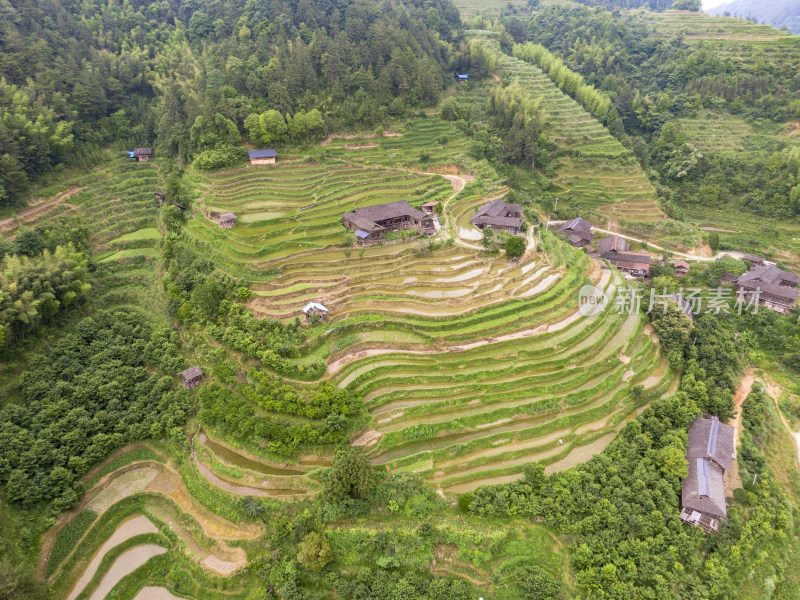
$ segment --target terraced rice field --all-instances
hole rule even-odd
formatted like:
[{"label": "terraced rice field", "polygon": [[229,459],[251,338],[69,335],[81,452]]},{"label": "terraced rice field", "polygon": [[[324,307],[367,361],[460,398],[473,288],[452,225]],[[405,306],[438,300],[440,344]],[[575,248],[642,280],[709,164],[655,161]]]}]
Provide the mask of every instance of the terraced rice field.
[{"label": "terraced rice field", "polygon": [[796,70],[794,66],[800,53],[800,38],[766,24],[757,24],[741,19],[681,11],[667,11],[660,13],[636,10],[629,13],[629,19],[633,22],[640,23],[644,22],[651,30],[651,36],[659,38],[669,38],[684,35],[687,41],[707,47],[712,50],[714,56],[724,62],[729,61],[739,65],[758,66],[761,72],[775,73],[779,78],[792,78]]},{"label": "terraced rice field", "polygon": [[370,165],[380,165],[391,168],[399,166],[412,167],[421,171],[427,170],[437,165],[458,163],[464,158],[469,148],[470,139],[450,123],[435,118],[418,118],[410,120],[394,134],[380,138],[334,138],[331,143],[325,146],[326,154],[333,157],[340,157],[352,162],[359,162]]},{"label": "terraced rice field", "polygon": [[666,218],[657,206],[655,191],[635,157],[610,134],[607,129],[576,102],[556,87],[548,76],[539,67],[496,51],[498,69],[519,81],[535,98],[540,99],[558,143],[570,151],[571,157],[562,160],[555,182],[562,187],[570,202],[585,214],[595,211],[602,217],[620,222],[626,220],[641,222],[661,222]]},{"label": "terraced rice field", "polygon": [[[484,484],[520,478],[524,464],[537,459],[547,464],[549,470],[565,468],[602,450],[612,438],[616,427],[638,408],[629,393],[632,386],[641,383],[651,392],[665,392],[673,378],[652,339],[641,333],[642,321],[639,315],[620,315],[610,310],[595,318],[583,318],[575,312],[574,299],[565,313],[556,308],[557,320],[548,319],[548,312],[523,319],[530,329],[510,334],[485,337],[446,346],[437,351],[363,352],[339,367],[333,376],[335,383],[362,391],[377,433],[382,437],[371,453],[376,464],[414,471],[443,490],[462,494]],[[598,280],[612,298],[621,281],[608,270]],[[570,295],[570,286],[551,285],[546,294]]]},{"label": "terraced rice field", "polygon": [[732,17],[714,16],[700,12],[670,10],[662,12],[655,12],[639,10],[634,10],[630,13],[635,18],[645,20],[649,26],[653,27],[653,37],[672,37],[681,33],[685,34],[688,39],[729,39],[747,41],[772,41],[791,37],[788,32],[776,29],[766,24],[755,24],[746,20]]},{"label": "terraced rice field", "polygon": [[212,220],[201,214],[190,221],[186,229],[191,235],[208,244],[209,248],[226,262],[258,268],[285,257],[295,256],[299,253],[310,253],[346,243],[350,234],[342,225],[341,215],[357,207],[399,200],[408,200],[416,206],[427,201],[445,199],[451,191],[451,185],[441,177],[376,166],[365,166],[330,160],[320,163],[287,162],[272,166],[252,166],[214,174],[201,178],[199,186],[203,211],[236,212],[240,223],[233,229],[223,230]]}]

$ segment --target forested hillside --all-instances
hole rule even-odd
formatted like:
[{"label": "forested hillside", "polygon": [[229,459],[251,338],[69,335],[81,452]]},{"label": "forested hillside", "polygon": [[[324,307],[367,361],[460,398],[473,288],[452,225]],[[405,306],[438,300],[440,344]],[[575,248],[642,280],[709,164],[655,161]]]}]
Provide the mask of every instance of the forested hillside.
[{"label": "forested hillside", "polygon": [[[102,146],[118,142],[134,146],[151,146],[182,161],[221,142],[236,143],[246,134],[247,117],[273,110],[295,122],[276,143],[345,126],[378,124],[390,116],[399,118],[409,110],[434,104],[445,86],[445,74],[460,27],[459,14],[449,1],[407,2],[399,6],[366,2],[303,2],[293,5],[235,0],[205,4],[171,1],[156,3],[72,3],[27,1],[0,5],[0,203],[16,202],[25,195],[30,182],[56,166],[89,165],[98,162]],[[306,114],[315,111],[316,117],[308,120]]]}]

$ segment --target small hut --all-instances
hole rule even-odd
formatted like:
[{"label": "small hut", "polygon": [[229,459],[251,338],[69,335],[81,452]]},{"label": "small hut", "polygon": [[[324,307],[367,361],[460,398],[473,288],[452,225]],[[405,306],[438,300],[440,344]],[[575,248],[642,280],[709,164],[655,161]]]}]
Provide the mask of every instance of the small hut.
[{"label": "small hut", "polygon": [[468,74],[460,74],[459,73],[458,78],[459,83],[464,84],[468,82],[468,78],[469,78]]},{"label": "small hut", "polygon": [[673,266],[676,277],[681,277],[685,276],[688,272],[690,268],[690,264],[687,261],[681,260],[675,262]]},{"label": "small hut", "polygon": [[430,201],[421,205],[421,210],[427,213],[434,213],[436,208],[439,203],[436,201]]},{"label": "small hut", "polygon": [[[151,158],[152,154],[152,148],[134,148],[132,153],[133,157],[139,162],[146,162]],[[132,155],[129,153],[129,157]]]},{"label": "small hut", "polygon": [[165,199],[165,194],[163,190],[159,190],[155,192],[155,198],[158,203],[159,206],[162,206]]},{"label": "small hut", "polygon": [[203,374],[199,366],[193,366],[180,373],[184,385],[186,389],[191,389],[198,386],[202,382]]},{"label": "small hut", "polygon": [[326,319],[329,312],[327,308],[323,304],[315,302],[310,302],[301,310],[305,315],[308,322],[310,323],[313,317],[315,316],[324,321]]},{"label": "small hut", "polygon": [[262,149],[258,150],[248,151],[249,158],[251,164],[276,164],[277,154],[275,149]]},{"label": "small hut", "polygon": [[232,213],[227,213],[220,216],[219,220],[219,224],[221,228],[230,229],[236,225],[237,218],[235,214],[231,212]]}]

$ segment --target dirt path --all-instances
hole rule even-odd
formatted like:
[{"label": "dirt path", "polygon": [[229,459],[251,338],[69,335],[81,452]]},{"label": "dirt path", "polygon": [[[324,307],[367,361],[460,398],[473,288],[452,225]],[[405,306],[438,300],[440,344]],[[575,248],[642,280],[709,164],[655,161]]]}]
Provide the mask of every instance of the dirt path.
[{"label": "dirt path", "polygon": [[146,516],[139,514],[130,517],[122,522],[112,534],[96,551],[80,577],[75,583],[67,596],[67,600],[73,600],[80,594],[93,578],[103,559],[110,550],[135,536],[158,533],[158,529]]},{"label": "dirt path", "polygon": [[113,563],[89,598],[89,600],[103,600],[113,588],[120,580],[146,563],[150,558],[167,552],[168,549],[155,544],[143,544],[145,545],[136,546],[122,553]]},{"label": "dirt path", "polygon": [[734,406],[735,416],[728,424],[734,426],[734,454],[738,457],[738,450],[739,440],[742,428],[742,404],[751,392],[754,381],[754,373],[752,367],[748,367],[740,379],[738,387],[734,397]]},{"label": "dirt path", "polygon": [[[714,256],[700,256],[667,249],[660,246],[644,240],[613,231],[592,226],[592,230],[598,232],[608,235],[615,235],[621,238],[638,243],[647,243],[648,250],[665,251],[670,252],[674,257],[678,257],[688,261],[690,260],[697,261],[712,262],[725,256],[728,256],[739,259],[743,256],[743,253],[735,251],[718,251]],[[567,221],[557,220],[548,222],[547,226],[562,224]]]},{"label": "dirt path", "polygon": [[4,233],[13,229],[17,226],[34,220],[47,213],[59,204],[63,204],[72,210],[78,209],[80,207],[66,203],[67,199],[84,189],[76,186],[58,194],[52,200],[44,200],[36,203],[18,212],[12,217],[6,219],[0,220],[0,233]]}]

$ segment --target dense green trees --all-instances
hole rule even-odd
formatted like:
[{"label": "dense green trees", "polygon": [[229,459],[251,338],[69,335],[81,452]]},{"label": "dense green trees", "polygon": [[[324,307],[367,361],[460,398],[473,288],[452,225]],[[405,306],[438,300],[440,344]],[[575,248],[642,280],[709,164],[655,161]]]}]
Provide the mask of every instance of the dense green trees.
[{"label": "dense green trees", "polygon": [[0,261],[0,348],[4,348],[33,332],[41,325],[49,322],[61,311],[84,300],[91,290],[88,272],[88,257],[71,246],[58,246],[52,253],[44,247],[45,241],[31,230],[27,230],[31,233],[19,232],[23,239],[16,240],[20,249],[35,255],[31,257],[24,254],[9,255]]},{"label": "dense green trees", "polygon": [[137,439],[150,437],[155,425],[159,431],[182,436],[181,427],[192,404],[189,394],[183,389],[175,391],[175,373],[184,366],[177,344],[177,335],[174,331],[154,330],[143,322],[140,314],[120,311],[101,311],[81,321],[58,341],[50,354],[32,357],[19,380],[19,392],[24,400],[23,404],[5,404],[0,410],[0,480],[5,486],[7,501],[25,506],[53,500],[53,510],[59,512],[72,506],[82,490],[78,480],[93,465],[114,449]]}]

